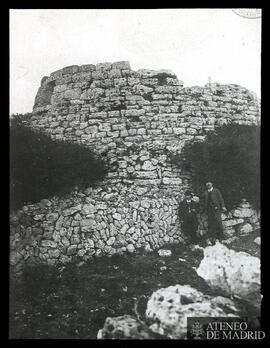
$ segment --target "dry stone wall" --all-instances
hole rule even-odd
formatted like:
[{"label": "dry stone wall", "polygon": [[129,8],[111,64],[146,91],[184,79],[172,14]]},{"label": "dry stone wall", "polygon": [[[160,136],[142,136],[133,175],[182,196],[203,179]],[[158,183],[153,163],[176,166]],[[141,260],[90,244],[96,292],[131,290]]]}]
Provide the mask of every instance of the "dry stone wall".
[{"label": "dry stone wall", "polygon": [[115,253],[132,252],[139,248],[150,250],[161,246],[167,243],[177,243],[181,240],[180,229],[177,225],[177,217],[174,211],[177,207],[177,201],[173,196],[165,198],[157,191],[151,190],[151,194],[136,191],[119,184],[113,187],[105,187],[97,189],[89,189],[84,192],[73,192],[69,199],[61,200],[56,197],[50,200],[43,200],[39,203],[26,206],[11,217],[11,222],[14,233],[11,244],[11,263],[15,265],[26,262],[33,263],[40,261],[51,264],[68,262],[77,257],[87,261],[91,256],[110,255]]},{"label": "dry stone wall", "polygon": [[127,251],[131,252],[138,248],[157,248],[167,243],[176,243],[182,241],[181,230],[177,218],[178,203],[186,189],[191,186],[189,174],[172,164],[171,157],[181,152],[183,145],[188,141],[203,141],[208,131],[214,130],[218,126],[231,122],[243,124],[259,124],[260,106],[256,97],[247,89],[237,85],[208,84],[203,87],[183,87],[183,82],[179,80],[173,72],[166,70],[157,71],[142,69],[134,72],[127,61],[94,65],[72,66],[61,69],[42,79],[35,101],[31,117],[26,121],[31,128],[42,130],[53,138],[83,144],[103,156],[109,163],[110,172],[98,188],[89,189],[84,192],[72,192],[68,198],[62,200],[57,197],[26,206],[12,216],[11,240],[12,264],[17,265],[23,262],[35,262],[64,263],[76,258],[86,259],[94,255],[109,254]]}]

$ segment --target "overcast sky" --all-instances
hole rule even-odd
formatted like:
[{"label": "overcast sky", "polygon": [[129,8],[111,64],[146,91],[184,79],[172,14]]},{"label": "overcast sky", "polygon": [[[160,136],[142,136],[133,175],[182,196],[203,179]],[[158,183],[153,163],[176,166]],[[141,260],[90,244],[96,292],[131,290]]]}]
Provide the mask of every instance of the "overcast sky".
[{"label": "overcast sky", "polygon": [[52,72],[69,65],[96,64],[102,62],[129,61],[133,70],[144,68],[151,69],[169,69],[174,71],[180,80],[184,81],[184,86],[205,85],[210,77],[213,82],[238,84],[248,88],[260,96],[261,19],[244,18],[236,14],[230,9],[172,9],[150,10],[46,10],[10,10],[10,113],[17,113],[31,112],[36,94],[42,77],[48,75]]}]

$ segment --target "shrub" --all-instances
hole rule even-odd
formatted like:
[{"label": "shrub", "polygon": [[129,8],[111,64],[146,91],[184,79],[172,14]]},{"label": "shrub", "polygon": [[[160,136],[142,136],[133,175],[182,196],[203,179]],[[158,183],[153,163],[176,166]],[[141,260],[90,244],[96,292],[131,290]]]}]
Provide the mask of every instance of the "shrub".
[{"label": "shrub", "polygon": [[[224,198],[227,209],[232,209],[235,205],[239,204],[242,198],[246,198],[255,208],[259,209],[260,205],[260,128],[254,125],[250,126],[246,125],[229,124],[218,128],[213,132],[207,134],[206,141],[186,144],[183,149],[181,157],[187,170],[191,173],[194,190],[201,195],[205,189],[205,183],[209,181],[213,182],[215,186],[220,189]],[[179,159],[174,163],[180,163]]]},{"label": "shrub", "polygon": [[37,202],[44,198],[48,198],[55,195],[64,196],[76,187],[80,188],[84,188],[95,185],[96,182],[103,179],[107,171],[104,161],[84,146],[63,141],[54,141],[47,135],[38,131],[34,131],[23,124],[21,115],[11,118],[10,129],[10,204],[11,210],[18,209],[25,204]]}]

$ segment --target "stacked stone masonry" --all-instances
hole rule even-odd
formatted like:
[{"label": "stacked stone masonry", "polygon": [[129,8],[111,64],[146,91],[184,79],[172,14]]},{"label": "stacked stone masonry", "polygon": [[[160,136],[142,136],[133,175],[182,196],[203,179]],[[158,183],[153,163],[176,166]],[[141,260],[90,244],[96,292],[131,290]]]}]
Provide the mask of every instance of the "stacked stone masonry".
[{"label": "stacked stone masonry", "polygon": [[168,243],[182,242],[181,229],[178,223],[177,214],[178,205],[183,193],[191,184],[189,174],[172,164],[171,157],[179,153],[186,142],[203,141],[207,133],[214,130],[218,126],[232,122],[240,124],[260,124],[260,104],[255,95],[245,88],[235,85],[208,84],[203,87],[184,87],[173,72],[166,70],[131,70],[129,62],[125,62],[103,63],[95,65],[71,66],[61,69],[42,79],[35,101],[32,115],[26,122],[31,128],[40,130],[54,138],[86,145],[97,153],[103,155],[108,162],[110,171],[98,188],[89,189],[83,192],[74,192],[66,199],[62,200],[57,197],[27,206],[12,215],[11,234],[11,260],[13,265],[28,262],[66,263],[77,257],[85,260],[95,255],[110,255],[127,251],[133,251],[138,248],[154,249]]}]

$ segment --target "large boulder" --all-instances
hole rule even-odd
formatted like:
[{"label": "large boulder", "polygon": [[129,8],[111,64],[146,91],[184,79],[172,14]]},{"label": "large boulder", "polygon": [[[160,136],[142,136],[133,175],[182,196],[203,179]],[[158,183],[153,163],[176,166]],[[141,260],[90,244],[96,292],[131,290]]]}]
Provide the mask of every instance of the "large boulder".
[{"label": "large boulder", "polygon": [[147,304],[146,315],[147,319],[152,323],[150,327],[152,331],[172,339],[181,339],[186,338],[187,330],[187,317],[218,317],[237,316],[238,311],[233,302],[229,299],[220,296],[216,297],[211,297],[204,294],[188,285],[176,285],[160,289],[153,293]]},{"label": "large boulder", "polygon": [[219,291],[223,294],[231,296],[235,296],[251,302],[257,307],[260,307],[260,302],[261,298],[260,291],[260,259],[243,252],[237,252],[218,242],[213,246],[209,246],[204,249],[204,256],[197,270],[197,274],[201,277],[214,289]]},{"label": "large boulder", "polygon": [[156,339],[157,337],[145,324],[139,321],[135,317],[128,315],[116,317],[107,317],[105,321],[103,329],[98,330],[97,339]]}]

